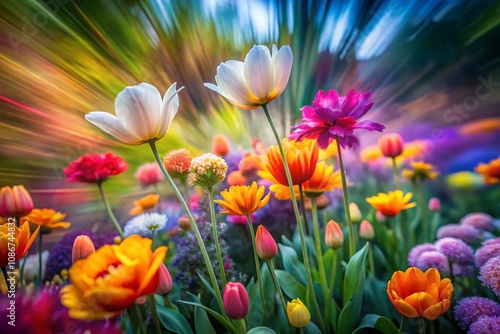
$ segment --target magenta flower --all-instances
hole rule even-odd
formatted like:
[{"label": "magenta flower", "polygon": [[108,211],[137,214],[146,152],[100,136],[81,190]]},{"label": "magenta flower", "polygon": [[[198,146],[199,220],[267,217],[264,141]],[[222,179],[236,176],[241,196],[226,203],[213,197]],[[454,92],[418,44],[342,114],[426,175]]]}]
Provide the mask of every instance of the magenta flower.
[{"label": "magenta flower", "polygon": [[372,107],[371,94],[367,92],[363,94],[350,90],[347,96],[340,96],[336,90],[330,90],[326,93],[319,89],[311,106],[305,106],[301,108],[302,114],[302,123],[292,128],[294,131],[290,136],[291,139],[303,140],[304,138],[317,139],[318,144],[322,149],[326,149],[333,140],[338,140],[342,148],[355,146],[359,145],[359,141],[353,130],[362,129],[382,132],[386,127],[378,123],[367,120],[358,122],[358,119],[365,115],[368,110]]}]

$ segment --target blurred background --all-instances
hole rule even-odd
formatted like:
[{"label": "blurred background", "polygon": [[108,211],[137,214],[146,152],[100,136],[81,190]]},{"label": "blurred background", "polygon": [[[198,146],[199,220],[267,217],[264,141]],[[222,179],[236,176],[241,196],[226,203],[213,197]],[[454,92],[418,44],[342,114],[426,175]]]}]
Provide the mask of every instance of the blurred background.
[{"label": "blurred background", "polygon": [[[128,209],[132,200],[148,193],[139,187],[133,175],[142,163],[155,160],[147,146],[130,147],[121,144],[86,121],[83,115],[94,110],[114,112],[114,96],[128,85],[149,82],[163,92],[174,82],[187,88],[180,95],[180,109],[167,136],[158,143],[162,155],[174,148],[189,148],[195,155],[210,151],[213,134],[223,133],[230,139],[234,149],[249,149],[254,137],[267,144],[275,144],[270,130],[259,125],[264,119],[261,111],[240,111],[203,86],[203,82],[213,82],[218,64],[229,59],[242,59],[254,44],[290,44],[294,54],[294,67],[287,88],[282,96],[269,105],[283,135],[300,119],[300,107],[311,103],[318,89],[335,89],[344,95],[352,88],[372,92],[375,103],[367,118],[387,125],[386,132],[400,132],[406,141],[421,140],[426,142],[425,160],[434,163],[441,174],[433,192],[449,200],[451,210],[463,209],[460,203],[480,202],[471,192],[482,192],[485,188],[473,170],[479,162],[486,162],[500,155],[500,1],[459,1],[421,0],[395,1],[203,0],[95,0],[1,0],[0,6],[0,185],[24,184],[32,195],[36,207],[50,207],[68,214],[67,220],[75,223],[71,229],[92,228],[96,217],[105,219],[96,188],[90,185],[64,182],[63,168],[83,154],[111,151],[124,157],[130,166],[127,172],[106,182],[105,187],[111,202]],[[351,177],[367,172],[360,165],[360,151],[377,143],[379,132],[360,135],[361,147],[349,153],[347,170]],[[491,213],[498,212],[498,202],[495,207],[485,206]],[[121,215],[118,209],[118,219],[126,219],[126,209]],[[161,184],[160,192],[168,192],[168,186]]]}]

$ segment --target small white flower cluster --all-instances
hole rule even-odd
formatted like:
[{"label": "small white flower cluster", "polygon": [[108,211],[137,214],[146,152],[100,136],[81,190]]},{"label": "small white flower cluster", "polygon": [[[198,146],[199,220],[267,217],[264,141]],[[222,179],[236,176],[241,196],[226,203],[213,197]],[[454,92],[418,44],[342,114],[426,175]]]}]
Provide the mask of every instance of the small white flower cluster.
[{"label": "small white flower cluster", "polygon": [[164,228],[168,219],[166,215],[162,214],[154,213],[144,213],[133,218],[126,223],[124,227],[124,236],[127,237],[135,234],[151,238],[153,231],[160,230]]},{"label": "small white flower cluster", "polygon": [[[30,255],[25,259],[26,262],[24,266],[24,278],[27,283],[31,282],[35,282],[36,277],[38,276],[39,264],[39,255],[37,252],[36,254]],[[42,277],[46,276],[45,275],[46,264],[49,256],[49,252],[50,251],[46,250],[42,252]]]},{"label": "small white flower cluster", "polygon": [[217,184],[222,182],[226,177],[228,167],[224,159],[211,153],[207,153],[195,158],[191,161],[190,172],[188,177],[188,181],[191,186],[198,185],[207,187],[211,187]]}]

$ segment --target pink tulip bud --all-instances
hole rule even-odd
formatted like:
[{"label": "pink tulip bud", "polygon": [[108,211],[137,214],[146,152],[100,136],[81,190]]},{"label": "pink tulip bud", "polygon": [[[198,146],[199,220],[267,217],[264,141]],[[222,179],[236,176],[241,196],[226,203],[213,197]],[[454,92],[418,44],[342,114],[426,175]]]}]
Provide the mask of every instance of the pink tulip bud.
[{"label": "pink tulip bud", "polygon": [[159,283],[155,293],[163,296],[167,295],[172,289],[173,285],[172,278],[166,266],[162,263],[159,268]]},{"label": "pink tulip bud", "polygon": [[441,210],[441,204],[439,199],[435,197],[434,197],[430,199],[428,205],[429,210],[432,211],[437,212]]},{"label": "pink tulip bud", "polygon": [[228,154],[230,150],[230,143],[227,137],[223,134],[215,134],[212,140],[212,153],[218,156],[224,156]]},{"label": "pink tulip bud", "polygon": [[360,225],[359,232],[360,237],[364,239],[369,241],[374,239],[375,235],[373,227],[367,220],[363,220]]},{"label": "pink tulip bud", "polygon": [[327,223],[325,231],[325,244],[329,247],[333,249],[337,249],[341,247],[343,244],[344,239],[343,234],[343,233],[340,227],[335,221],[331,220]]},{"label": "pink tulip bud", "polygon": [[256,246],[256,250],[259,257],[264,260],[270,260],[276,256],[278,251],[277,245],[274,239],[267,229],[263,225],[259,225],[256,234],[255,240]]},{"label": "pink tulip bud", "polygon": [[0,188],[0,217],[8,218],[11,217],[21,217],[29,214],[34,208],[32,200],[30,195],[23,185],[18,185],[11,187],[7,186]]},{"label": "pink tulip bud", "polygon": [[376,212],[376,217],[377,221],[382,222],[382,223],[386,222],[386,219],[387,217],[379,211]]},{"label": "pink tulip bud", "polygon": [[223,300],[224,308],[226,313],[229,318],[235,320],[242,319],[248,314],[249,308],[249,299],[248,294],[244,287],[241,283],[237,282],[228,282],[223,292]]},{"label": "pink tulip bud", "polygon": [[95,252],[95,247],[92,241],[89,236],[83,235],[79,235],[74,241],[72,251],[72,261],[73,263],[78,260],[82,260],[85,259],[93,253]]},{"label": "pink tulip bud", "polygon": [[399,134],[395,133],[390,133],[392,134],[387,134],[383,136],[379,139],[379,146],[384,156],[393,158],[399,156],[403,152],[404,142],[402,138]]}]

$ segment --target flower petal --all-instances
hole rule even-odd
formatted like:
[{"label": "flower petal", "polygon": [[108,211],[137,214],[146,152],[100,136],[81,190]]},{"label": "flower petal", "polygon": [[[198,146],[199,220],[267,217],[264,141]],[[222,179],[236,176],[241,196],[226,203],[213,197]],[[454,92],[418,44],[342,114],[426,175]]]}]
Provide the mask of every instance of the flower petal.
[{"label": "flower petal", "polygon": [[118,140],[126,144],[134,145],[138,145],[142,143],[142,140],[133,133],[129,132],[123,125],[121,121],[115,116],[109,113],[100,111],[94,111],[85,115],[85,119],[91,123],[98,127],[105,132],[109,134]]},{"label": "flower petal", "polygon": [[288,82],[290,75],[293,63],[293,54],[290,46],[286,45],[281,47],[279,51],[275,54],[277,48],[273,44],[273,65],[274,83],[274,87],[273,92],[276,96],[282,93],[286,86]]},{"label": "flower petal", "polygon": [[162,138],[166,134],[170,127],[171,123],[173,119],[176,115],[178,111],[179,105],[179,100],[178,93],[185,88],[183,87],[176,89],[176,82],[169,87],[163,98],[161,111],[159,119],[160,125],[159,129],[157,133],[156,138]]},{"label": "flower petal", "polygon": [[215,79],[218,85],[228,99],[234,104],[240,106],[253,106],[257,105],[256,101],[251,99],[251,94],[248,89],[243,76],[243,62],[231,60],[220,64],[217,69],[217,75]]},{"label": "flower petal", "polygon": [[269,48],[263,45],[255,45],[245,57],[244,66],[244,76],[246,84],[253,96],[251,100],[263,102],[266,102],[269,95],[273,88],[274,80],[273,75],[272,60]]}]

